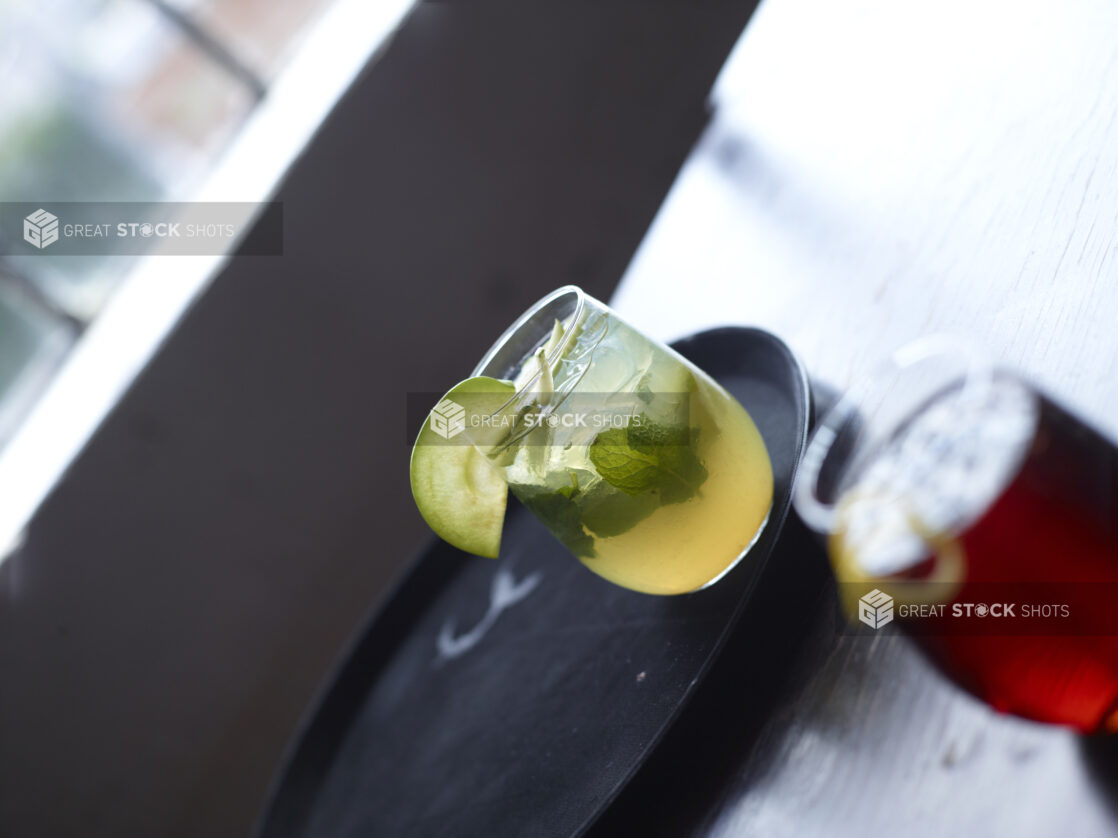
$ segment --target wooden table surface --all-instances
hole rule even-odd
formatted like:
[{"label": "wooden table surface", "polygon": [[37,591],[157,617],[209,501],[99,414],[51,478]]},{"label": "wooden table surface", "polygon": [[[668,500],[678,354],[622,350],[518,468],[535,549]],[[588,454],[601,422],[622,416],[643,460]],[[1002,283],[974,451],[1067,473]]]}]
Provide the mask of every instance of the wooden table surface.
[{"label": "wooden table surface", "polygon": [[[613,300],[620,312],[651,334],[665,339],[727,321],[759,325],[784,336],[816,378],[841,388],[896,346],[928,332],[963,333],[977,339],[1113,437],[1118,429],[1118,6],[1099,0],[1070,0],[1061,4],[988,0],[888,3],[877,0],[765,0],[732,56],[713,93],[714,119],[685,166]],[[946,682],[904,638],[857,639],[834,631],[833,599],[810,574],[800,588],[785,581],[786,625],[770,625],[762,643],[782,634],[796,636],[768,712],[737,753],[725,758],[726,780],[676,834],[787,836],[820,835],[1097,836],[1118,834],[1116,745],[997,714]]]}]

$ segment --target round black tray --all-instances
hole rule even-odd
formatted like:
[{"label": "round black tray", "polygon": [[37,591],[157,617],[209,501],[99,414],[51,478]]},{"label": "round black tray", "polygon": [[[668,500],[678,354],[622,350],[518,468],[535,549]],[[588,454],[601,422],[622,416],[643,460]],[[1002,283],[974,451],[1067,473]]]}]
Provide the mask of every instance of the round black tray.
[{"label": "round black tray", "polygon": [[423,552],[353,644],[293,743],[258,826],[258,838],[300,838],[578,836],[590,826],[645,761],[695,690],[748,601],[787,516],[791,483],[806,442],[811,413],[810,385],[802,368],[781,340],[759,329],[730,327],[704,332],[677,342],[673,347],[708,372],[747,407],[763,436],[774,466],[775,494],[769,525],[749,555],[711,589],[678,597],[652,597],[612,586],[582,566],[527,511],[511,503],[499,562],[470,557],[437,540]]}]

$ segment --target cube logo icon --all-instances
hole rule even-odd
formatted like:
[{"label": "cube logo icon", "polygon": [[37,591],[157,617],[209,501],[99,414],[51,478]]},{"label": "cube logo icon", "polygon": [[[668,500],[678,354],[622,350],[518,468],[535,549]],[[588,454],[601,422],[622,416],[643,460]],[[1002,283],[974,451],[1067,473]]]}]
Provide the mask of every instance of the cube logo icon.
[{"label": "cube logo icon", "polygon": [[880,628],[893,621],[894,613],[894,601],[892,597],[878,589],[874,589],[859,600],[858,609],[859,621],[875,629]]},{"label": "cube logo icon", "polygon": [[432,430],[441,437],[448,440],[453,438],[463,431],[465,427],[465,408],[450,399],[443,399],[433,410],[430,417],[430,425]]},{"label": "cube logo icon", "polygon": [[39,249],[44,249],[59,239],[59,224],[57,216],[41,208],[24,218],[23,235],[24,240]]}]

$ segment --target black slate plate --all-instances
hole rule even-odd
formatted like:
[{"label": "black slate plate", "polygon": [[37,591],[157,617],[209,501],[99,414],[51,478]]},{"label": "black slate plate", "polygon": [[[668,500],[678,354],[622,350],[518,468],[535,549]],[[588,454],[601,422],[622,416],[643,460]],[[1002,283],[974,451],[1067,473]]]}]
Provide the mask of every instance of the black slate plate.
[{"label": "black slate plate", "polygon": [[770,523],[748,557],[711,589],[680,597],[651,597],[611,586],[575,561],[529,513],[511,503],[499,562],[470,557],[439,541],[423,552],[383,606],[374,613],[295,740],[258,826],[258,838],[317,838],[575,836],[584,833],[647,758],[695,690],[746,605],[788,513],[791,482],[805,444],[811,413],[810,388],[803,370],[782,341],[761,330],[731,327],[702,332],[673,346],[713,376],[748,408],[765,439],[775,470],[775,498]]}]

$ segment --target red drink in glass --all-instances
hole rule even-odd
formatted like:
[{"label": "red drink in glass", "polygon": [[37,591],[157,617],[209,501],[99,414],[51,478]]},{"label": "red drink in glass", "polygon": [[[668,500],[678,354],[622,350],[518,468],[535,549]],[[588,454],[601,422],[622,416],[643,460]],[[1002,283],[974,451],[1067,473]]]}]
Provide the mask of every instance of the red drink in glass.
[{"label": "red drink in glass", "polygon": [[1044,396],[1036,395],[1037,426],[1018,471],[980,517],[957,535],[965,561],[965,578],[950,603],[1006,603],[1016,605],[1014,618],[993,628],[989,616],[958,619],[949,608],[923,626],[910,626],[928,653],[963,686],[998,709],[1038,720],[1065,724],[1085,732],[1118,730],[1118,503],[1118,456],[1113,445]]},{"label": "red drink in glass", "polygon": [[1017,377],[988,370],[978,374],[971,362],[965,376],[947,382],[934,376],[903,391],[878,386],[874,401],[849,402],[825,418],[812,442],[797,487],[797,507],[806,521],[828,535],[829,550],[847,609],[856,614],[857,600],[876,588],[890,596],[896,620],[953,681],[1001,711],[1090,732],[1118,730],[1118,452],[1115,445]]}]

